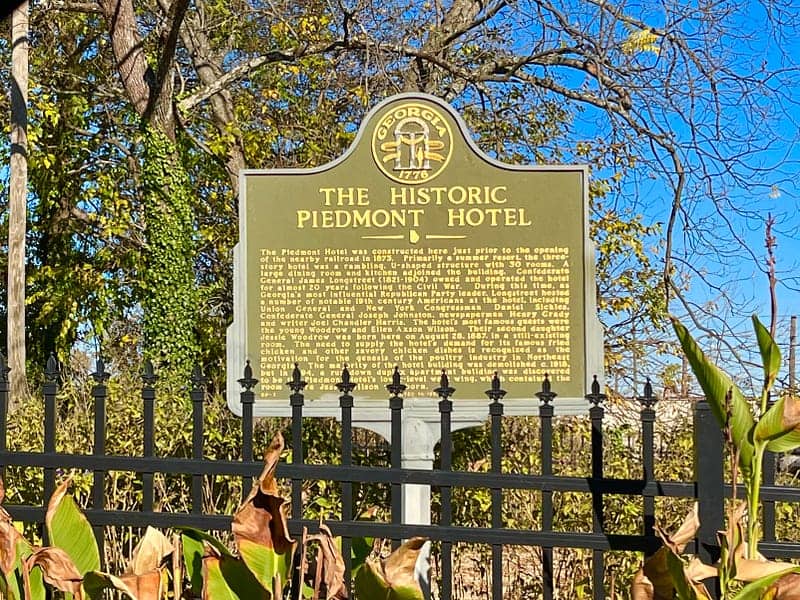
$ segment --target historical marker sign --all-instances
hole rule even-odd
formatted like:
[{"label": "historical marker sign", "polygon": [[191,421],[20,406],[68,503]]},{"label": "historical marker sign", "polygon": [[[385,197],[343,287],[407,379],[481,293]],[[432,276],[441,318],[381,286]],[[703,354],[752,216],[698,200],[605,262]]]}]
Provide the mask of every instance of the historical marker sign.
[{"label": "historical marker sign", "polygon": [[509,398],[530,398],[547,372],[561,397],[583,397],[592,374],[602,371],[602,345],[595,311],[594,252],[587,234],[587,168],[579,166],[540,167],[503,165],[477,150],[461,120],[451,107],[431,96],[405,94],[385,101],[368,115],[351,149],[335,162],[310,170],[254,170],[242,172],[239,241],[235,261],[235,320],[228,333],[229,403],[237,410],[241,365],[249,358],[259,381],[257,397],[262,400],[286,399],[286,380],[295,361],[302,365],[309,395],[333,390],[346,361],[358,383],[356,398],[386,399],[385,386],[395,365],[402,367],[407,397],[431,397],[440,368],[446,368],[460,398],[482,398],[493,371],[499,371]]}]

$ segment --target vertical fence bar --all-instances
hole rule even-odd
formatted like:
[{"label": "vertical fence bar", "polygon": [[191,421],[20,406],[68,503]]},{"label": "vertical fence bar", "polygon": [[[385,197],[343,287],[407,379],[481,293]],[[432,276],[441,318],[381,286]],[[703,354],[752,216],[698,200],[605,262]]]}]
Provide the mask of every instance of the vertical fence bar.
[{"label": "vertical fence bar", "polygon": [[[545,373],[540,392],[535,394],[542,403],[539,407],[541,452],[541,472],[544,477],[552,476],[553,472],[552,468],[553,464],[552,451],[553,444],[552,433],[552,421],[554,409],[551,403],[558,394],[551,391],[551,384],[549,380],[549,376]],[[542,556],[543,600],[553,600],[554,592],[553,547],[541,547]],[[547,532],[553,530],[553,491],[544,486],[541,493],[542,531]]]},{"label": "vertical fence bar", "polygon": [[[402,468],[402,418],[403,400],[402,395],[406,388],[401,382],[401,376],[398,365],[394,370],[391,383],[385,387],[392,395],[389,400],[391,415],[391,468],[394,470]],[[402,525],[402,484],[397,481],[398,476],[393,473],[391,488],[391,516],[393,525]],[[392,549],[400,547],[400,538],[392,538]]]},{"label": "vertical fence bar", "polygon": [[[253,389],[258,382],[253,376],[252,368],[249,360],[246,360],[243,377],[237,381],[243,389],[240,395],[240,400],[242,408],[242,462],[253,462],[253,408],[255,396]],[[249,476],[242,476],[242,498],[246,498],[250,491],[252,484],[253,478]]]},{"label": "vertical fence bar", "polygon": [[[448,376],[443,368],[440,380],[440,387],[434,390],[441,399],[438,405],[440,416],[440,462],[442,471],[450,471],[452,467],[452,446],[451,423],[452,403],[449,399],[456,390],[449,385]],[[452,541],[442,540],[441,545],[441,564],[442,562],[440,600],[451,600],[452,594]],[[452,524],[451,489],[449,485],[441,485],[441,506],[440,525],[447,527]]]},{"label": "vertical fence bar", "polygon": [[[95,384],[92,389],[95,411],[93,456],[105,456],[106,416],[107,388],[106,383],[110,377],[106,370],[102,358],[98,358],[96,365],[96,371],[92,374]],[[95,511],[104,511],[105,481],[105,470],[94,470],[93,475],[92,498],[92,506]],[[101,565],[104,564],[104,526],[93,525],[93,531],[100,551]]]},{"label": "vertical fence bar", "polygon": [[[45,413],[44,418],[44,453],[55,453],[56,449],[56,396],[58,392],[58,379],[60,375],[60,370],[58,362],[54,354],[51,354],[47,362],[45,373],[45,382],[43,386],[43,392]],[[44,503],[48,502],[55,489],[55,469],[47,466],[44,470]]]},{"label": "vertical fence bar", "polygon": [[[341,445],[342,457],[342,465],[348,467],[352,465],[352,418],[353,398],[351,394],[356,385],[351,379],[346,363],[341,374],[341,381],[335,385],[341,394],[339,400],[341,413],[342,433]],[[353,521],[353,484],[349,481],[342,481],[342,522],[349,522]],[[341,549],[345,564],[344,581],[346,589],[351,589],[351,578],[352,562],[351,549],[352,541],[349,536],[343,535]]]},{"label": "vertical fence bar", "polygon": [[[190,394],[192,405],[193,424],[192,437],[192,458],[200,461],[203,457],[203,440],[205,387],[207,380],[204,376],[200,366],[196,365],[192,372],[191,381],[192,388]],[[192,499],[192,506],[191,510],[193,514],[200,514],[203,510],[203,476],[195,473],[192,477],[191,495]]]},{"label": "vertical fence bar", "polygon": [[[607,397],[601,393],[599,383],[595,375],[591,388],[591,393],[586,396],[591,404],[590,412],[591,430],[592,478],[595,482],[603,478],[603,442],[602,423],[604,415],[604,410],[600,405]],[[602,550],[592,550],[592,587],[594,600],[604,600],[605,596],[604,583],[604,558]],[[602,533],[604,529],[603,498],[602,493],[592,492],[593,516],[593,533]]]},{"label": "vertical fence bar", "polygon": [[[651,382],[648,377],[644,387],[643,394],[637,398],[642,407],[640,414],[642,433],[642,448],[643,480],[646,485],[655,482],[654,469],[654,426],[656,414],[654,408],[657,399],[654,395]],[[644,513],[643,534],[648,537],[646,555],[650,556],[656,551],[658,544],[655,540],[655,497],[651,494],[643,494],[643,509]]]},{"label": "vertical fence bar", "polygon": [[[7,448],[7,421],[9,401],[9,382],[8,375],[10,371],[4,355],[0,352],[0,452],[6,452]],[[0,476],[5,482],[5,465],[0,463]]]},{"label": "vertical fence bar", "polygon": [[[292,392],[290,396],[290,404],[292,408],[292,464],[302,465],[304,461],[304,453],[302,437],[302,425],[304,398],[302,391],[307,384],[302,378],[299,366],[295,363],[291,381],[286,384]],[[292,517],[297,520],[302,519],[302,479],[293,478],[291,495],[292,503]]]},{"label": "vertical fence bar", "polygon": [[[152,457],[155,453],[155,385],[157,380],[151,360],[147,359],[144,363],[142,375],[142,387],[141,396],[143,404],[144,427],[143,444],[143,457]],[[143,493],[142,510],[146,512],[154,511],[154,472],[142,472]]]},{"label": "vertical fence bar", "polygon": [[[713,564],[719,559],[720,551],[717,540],[716,532],[724,529],[724,437],[709,404],[704,398],[695,404],[694,421],[694,457],[695,475],[700,525],[697,535],[697,555],[705,564]],[[710,590],[713,598],[719,598],[720,592],[717,584]]]},{"label": "vertical fence bar", "polygon": [[[307,384],[302,378],[299,365],[295,362],[291,381],[286,384],[292,392],[290,396],[290,403],[292,410],[291,424],[292,436],[292,465],[300,465],[304,464],[304,453],[302,437],[302,426],[304,399],[302,391]],[[303,517],[302,494],[302,480],[296,477],[291,482],[292,518],[298,522]],[[295,568],[292,575],[292,589],[301,590],[301,568]],[[295,564],[301,565],[304,558],[300,553],[299,547],[295,556]],[[292,532],[295,536],[301,534],[300,525],[295,525]]]},{"label": "vertical fence bar", "polygon": [[[502,420],[504,408],[500,401],[507,392],[501,388],[501,383],[497,372],[495,372],[491,384],[491,388],[485,392],[491,401],[489,408],[491,423],[491,435],[492,449],[491,464],[492,472],[498,474],[502,473]],[[492,600],[503,600],[503,544],[492,544]],[[503,525],[502,512],[502,504],[503,496],[501,487],[493,487],[491,491],[492,505],[492,529],[501,529]]]},{"label": "vertical fence bar", "polygon": [[[775,541],[775,520],[776,516],[775,511],[775,502],[771,500],[763,500],[762,504],[763,516],[763,541]],[[762,471],[763,477],[763,485],[770,486],[775,484],[776,464],[776,454],[765,450],[763,461]],[[768,409],[774,405],[774,399],[771,395],[768,400]]]}]

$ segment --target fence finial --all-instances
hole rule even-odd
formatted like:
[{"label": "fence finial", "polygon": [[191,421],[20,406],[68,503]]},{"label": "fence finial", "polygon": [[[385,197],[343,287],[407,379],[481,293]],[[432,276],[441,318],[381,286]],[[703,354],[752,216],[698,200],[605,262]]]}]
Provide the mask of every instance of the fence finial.
[{"label": "fence finial", "polygon": [[638,401],[641,403],[644,408],[652,408],[656,403],[658,399],[654,394],[651,382],[648,377],[644,386],[643,395],[637,397]]},{"label": "fence finial", "polygon": [[200,364],[196,364],[193,369],[191,377],[192,388],[196,390],[202,389],[208,381],[204,375]]},{"label": "fence finial", "polygon": [[600,385],[596,375],[593,376],[593,381],[591,385],[591,393],[586,396],[586,397],[594,406],[598,406],[606,400],[607,396],[600,392]]},{"label": "fence finial", "polygon": [[489,399],[494,402],[498,402],[505,396],[507,392],[501,388],[501,384],[499,376],[497,371],[495,371],[492,378],[491,385],[491,389],[485,392]]},{"label": "fence finial", "polygon": [[339,391],[345,395],[349,395],[352,390],[356,387],[355,383],[351,382],[351,377],[348,368],[348,366],[345,362],[341,375],[341,382],[337,383],[336,386]]},{"label": "fence finial", "polygon": [[45,372],[45,377],[48,383],[54,383],[58,378],[60,374],[60,370],[59,366],[58,361],[54,353],[51,353],[47,361]]},{"label": "fence finial", "polygon": [[251,364],[248,358],[244,370],[243,378],[239,379],[238,382],[246,391],[250,392],[254,386],[258,383],[258,380],[253,377],[253,372]]},{"label": "fence finial", "polygon": [[144,386],[149,387],[153,387],[155,384],[158,378],[154,371],[154,368],[151,359],[146,359],[143,366],[143,371],[141,377]]},{"label": "fence finial", "polygon": [[551,391],[551,383],[549,379],[549,374],[545,373],[544,378],[541,385],[541,390],[535,394],[544,405],[549,405],[557,395],[557,394]]},{"label": "fence finial", "polygon": [[450,387],[449,380],[445,369],[442,369],[440,380],[440,387],[435,389],[434,392],[436,392],[438,396],[446,400],[455,392],[454,388]]},{"label": "fence finial", "polygon": [[96,364],[96,368],[95,372],[91,376],[95,381],[97,385],[102,385],[110,379],[110,375],[105,369],[105,364],[102,358],[98,357]]},{"label": "fence finial", "polygon": [[392,377],[392,383],[386,386],[386,388],[392,395],[396,397],[403,393],[407,386],[401,383],[401,375],[399,370],[399,366],[395,366]]},{"label": "fence finial", "polygon": [[302,378],[298,363],[294,363],[294,369],[292,375],[292,380],[286,384],[293,392],[298,393],[303,390],[307,383],[308,382],[303,381]]}]

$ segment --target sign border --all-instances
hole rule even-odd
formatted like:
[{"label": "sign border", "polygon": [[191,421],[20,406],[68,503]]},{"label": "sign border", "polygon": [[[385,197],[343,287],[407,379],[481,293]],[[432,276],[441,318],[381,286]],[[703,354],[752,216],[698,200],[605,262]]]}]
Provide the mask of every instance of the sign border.
[{"label": "sign border", "polygon": [[[586,381],[585,388],[588,394],[594,375],[603,387],[603,330],[596,311],[595,249],[589,235],[588,165],[518,165],[503,163],[484,153],[476,144],[467,125],[457,111],[442,99],[426,94],[413,92],[394,95],[384,100],[371,109],[363,119],[353,142],[345,152],[331,162],[311,168],[245,169],[239,172],[239,241],[233,249],[233,321],[227,330],[226,349],[227,375],[226,395],[229,408],[238,416],[242,415],[241,393],[242,389],[238,382],[249,357],[245,355],[244,345],[250,325],[247,321],[246,304],[248,282],[243,272],[247,234],[245,224],[247,212],[247,197],[246,178],[254,176],[303,176],[322,173],[333,169],[346,160],[369,134],[366,127],[387,105],[400,101],[421,100],[435,104],[453,118],[469,149],[479,158],[497,169],[522,172],[580,172],[583,191],[583,251],[584,329],[583,334]],[[317,399],[307,399],[305,416],[339,416],[338,395],[334,390],[336,381],[330,383],[331,392],[322,392]],[[388,400],[372,399],[359,397],[357,387],[353,394],[355,405],[361,407],[356,417],[364,422],[383,421],[388,417]],[[287,390],[286,401],[259,399],[257,393],[253,412],[255,417],[282,417],[291,415]],[[533,394],[539,390],[531,389],[530,398],[505,398],[503,402],[508,415],[536,415],[540,403]],[[585,398],[570,398],[559,396],[554,403],[558,414],[585,414],[588,405]],[[458,381],[453,381],[456,391],[453,400],[456,413],[484,410],[489,401],[485,398],[458,398]],[[438,399],[432,391],[438,383],[438,373],[431,372],[431,396],[406,399],[406,406],[414,405],[426,412]],[[292,365],[287,364],[286,373],[287,382],[291,375]],[[358,372],[353,371],[354,380],[358,382]],[[453,144],[457,134],[453,131]],[[387,383],[392,373],[387,373]]]}]

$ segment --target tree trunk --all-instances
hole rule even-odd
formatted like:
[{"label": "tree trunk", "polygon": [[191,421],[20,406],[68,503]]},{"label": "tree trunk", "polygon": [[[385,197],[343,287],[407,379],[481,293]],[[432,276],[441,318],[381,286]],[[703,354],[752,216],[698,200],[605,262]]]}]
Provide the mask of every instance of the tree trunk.
[{"label": "tree trunk", "polygon": [[10,376],[11,408],[27,391],[25,365],[26,360],[25,289],[25,260],[28,176],[27,171],[27,107],[28,85],[28,1],[13,11],[11,25],[12,52],[11,83],[11,143],[8,238],[7,334],[8,352],[8,365],[11,369]]}]

